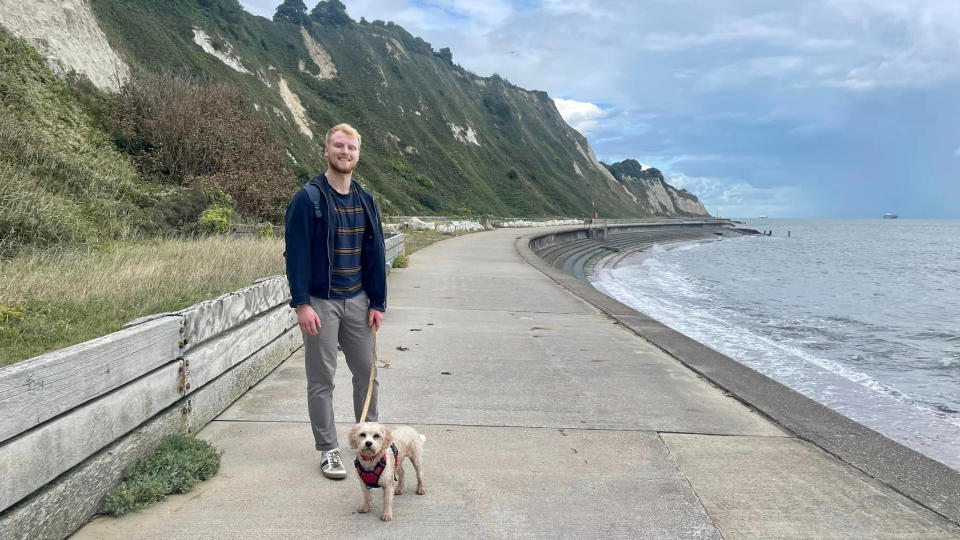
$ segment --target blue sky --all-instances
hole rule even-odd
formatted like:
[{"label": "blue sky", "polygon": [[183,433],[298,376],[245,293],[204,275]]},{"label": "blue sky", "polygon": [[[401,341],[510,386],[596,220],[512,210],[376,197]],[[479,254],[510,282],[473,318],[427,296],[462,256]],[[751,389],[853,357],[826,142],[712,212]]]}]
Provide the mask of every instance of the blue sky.
[{"label": "blue sky", "polygon": [[[606,163],[632,158],[661,169],[670,183],[699,195],[713,215],[733,216],[876,218],[888,210],[910,218],[960,218],[960,0],[816,0],[784,2],[761,0],[700,1],[634,0],[343,0],[353,18],[392,20],[432,43],[435,49],[451,47],[455,62],[482,76],[496,72],[519,86],[549,92],[569,123],[587,137],[599,158]],[[250,12],[270,17],[279,0],[240,0]]]}]

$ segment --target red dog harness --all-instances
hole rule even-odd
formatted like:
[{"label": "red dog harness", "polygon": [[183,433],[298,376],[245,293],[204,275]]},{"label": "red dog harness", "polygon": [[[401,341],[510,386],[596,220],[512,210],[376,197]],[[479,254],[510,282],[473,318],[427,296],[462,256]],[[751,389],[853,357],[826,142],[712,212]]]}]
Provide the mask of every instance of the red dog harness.
[{"label": "red dog harness", "polygon": [[[372,471],[367,471],[362,468],[359,457],[355,459],[355,467],[360,478],[368,488],[380,488],[379,480],[387,464],[386,457],[386,452],[384,452],[379,462]],[[396,466],[397,462],[398,450],[394,443],[391,446]]]}]

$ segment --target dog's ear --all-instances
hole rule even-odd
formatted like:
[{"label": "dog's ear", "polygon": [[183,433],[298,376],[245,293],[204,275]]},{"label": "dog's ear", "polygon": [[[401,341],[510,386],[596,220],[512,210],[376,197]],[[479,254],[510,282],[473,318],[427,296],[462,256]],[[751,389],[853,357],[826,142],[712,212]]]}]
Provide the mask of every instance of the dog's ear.
[{"label": "dog's ear", "polygon": [[394,441],[395,441],[394,432],[392,429],[384,427],[384,440],[383,444],[384,448],[389,448]]},{"label": "dog's ear", "polygon": [[360,425],[358,424],[351,428],[348,435],[349,445],[352,449],[356,450],[359,446],[358,436],[360,431]]}]

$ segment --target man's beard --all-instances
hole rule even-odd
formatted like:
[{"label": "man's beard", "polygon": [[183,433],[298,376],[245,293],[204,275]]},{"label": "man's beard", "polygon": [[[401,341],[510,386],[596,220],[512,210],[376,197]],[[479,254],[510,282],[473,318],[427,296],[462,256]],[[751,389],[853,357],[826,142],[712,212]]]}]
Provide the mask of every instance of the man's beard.
[{"label": "man's beard", "polygon": [[354,170],[356,166],[356,162],[350,162],[349,164],[345,164],[337,159],[333,159],[328,157],[328,166],[333,170],[339,173],[344,174],[349,174]]}]

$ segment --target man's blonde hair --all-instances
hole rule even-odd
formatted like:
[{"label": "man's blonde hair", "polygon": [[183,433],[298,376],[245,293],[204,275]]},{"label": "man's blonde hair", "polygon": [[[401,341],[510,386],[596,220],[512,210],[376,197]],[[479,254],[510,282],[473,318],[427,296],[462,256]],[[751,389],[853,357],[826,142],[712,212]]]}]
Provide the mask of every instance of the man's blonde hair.
[{"label": "man's blonde hair", "polygon": [[341,123],[329,129],[326,135],[325,144],[328,145],[333,134],[337,132],[343,132],[357,139],[358,147],[361,145],[361,136],[357,130],[347,123]]}]

